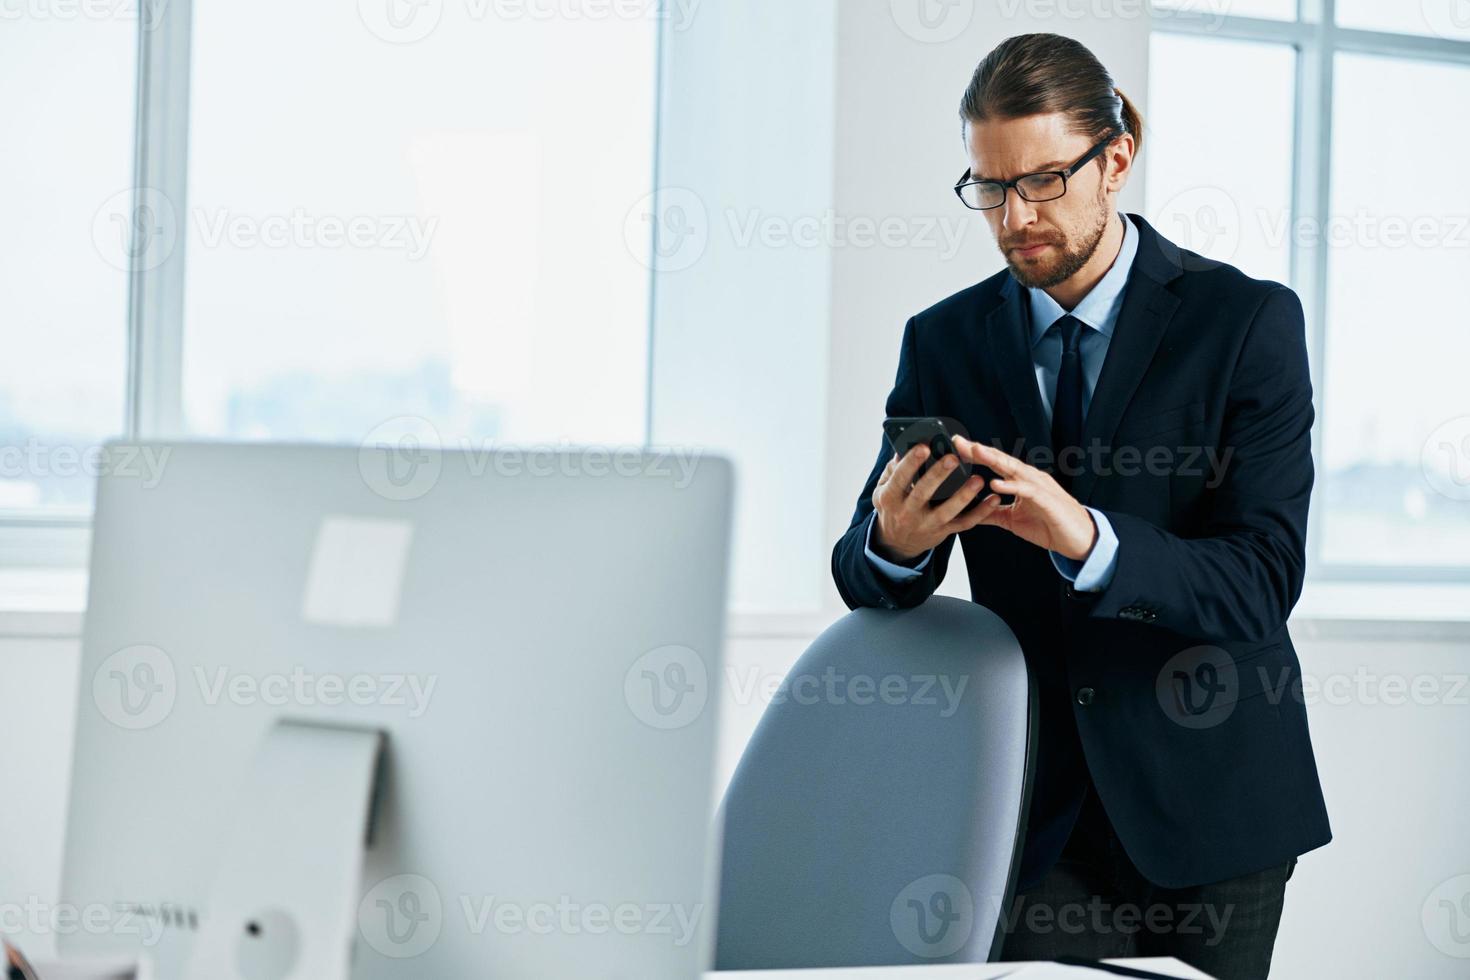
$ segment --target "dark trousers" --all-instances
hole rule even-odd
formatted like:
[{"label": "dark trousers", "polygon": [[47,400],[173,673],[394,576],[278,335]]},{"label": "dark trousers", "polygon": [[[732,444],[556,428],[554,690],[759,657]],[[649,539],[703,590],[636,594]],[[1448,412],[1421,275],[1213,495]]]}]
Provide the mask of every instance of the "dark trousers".
[{"label": "dark trousers", "polygon": [[1263,871],[1191,888],[1169,889],[1156,886],[1143,877],[1126,854],[1090,785],[1079,819],[1056,865],[1034,887],[1018,891],[1001,924],[1007,933],[1001,960],[1050,960],[1064,955],[1096,959],[1133,956],[1171,956],[1220,980],[1266,980],[1284,900],[1285,884],[1294,870],[1296,859]]}]

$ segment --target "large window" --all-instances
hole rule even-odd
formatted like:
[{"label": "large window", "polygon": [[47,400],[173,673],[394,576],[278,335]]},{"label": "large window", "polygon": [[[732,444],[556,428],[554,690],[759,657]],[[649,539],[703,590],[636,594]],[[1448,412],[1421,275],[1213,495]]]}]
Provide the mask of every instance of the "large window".
[{"label": "large window", "polygon": [[142,0],[115,4],[20,4],[0,16],[0,82],[11,96],[0,107],[0,293],[5,297],[0,387],[0,563],[24,561],[10,541],[42,524],[87,523],[101,442],[117,436],[361,441],[386,427],[429,429],[448,447],[521,443],[639,445],[647,437],[651,228],[641,214],[654,185],[658,5],[331,3]]},{"label": "large window", "polygon": [[194,1],[183,315],[182,420],[186,432],[222,437],[355,440],[397,416],[423,417],[451,446],[462,440],[641,444],[646,430],[648,269],[628,246],[628,212],[652,190],[657,22],[648,10],[629,18],[610,8],[520,5],[256,2]]},{"label": "large window", "polygon": [[115,202],[130,199],[133,164],[133,111],[137,10],[122,4],[15,4],[0,13],[0,131],[0,295],[0,523],[82,520],[90,509],[97,443],[124,428],[127,368],[127,266],[125,228],[112,220]]},{"label": "large window", "polygon": [[[1289,278],[1293,117],[1293,102],[1280,96],[1293,88],[1297,55],[1290,45],[1161,33],[1151,37],[1150,76],[1145,152],[1147,159],[1146,212],[1159,232],[1187,248],[1236,265],[1253,276],[1285,281]],[[1180,80],[1232,78],[1232,85],[1180,84]],[[1251,107],[1248,127],[1241,118],[1244,106]],[[1252,66],[1248,74],[1236,70],[1244,63]]]},{"label": "large window", "polygon": [[1309,540],[1314,576],[1320,579],[1470,579],[1470,400],[1465,387],[1470,341],[1465,311],[1470,302],[1470,188],[1453,163],[1470,153],[1470,132],[1459,122],[1470,99],[1470,18],[1457,0],[1386,4],[1362,0],[1321,0],[1292,17],[1292,5],[1258,0],[1223,17],[1186,2],[1157,19],[1151,46],[1150,139],[1147,208],[1162,229],[1198,252],[1236,264],[1252,276],[1287,282],[1298,291],[1306,311],[1319,419],[1313,441],[1319,470]]},{"label": "large window", "polygon": [[1323,558],[1332,564],[1465,567],[1470,561],[1470,281],[1470,186],[1448,161],[1470,159],[1470,128],[1450,121],[1470,103],[1470,63],[1456,64],[1346,52],[1336,55],[1331,173],[1331,213],[1340,233],[1330,252],[1328,270],[1324,459],[1329,476]]}]

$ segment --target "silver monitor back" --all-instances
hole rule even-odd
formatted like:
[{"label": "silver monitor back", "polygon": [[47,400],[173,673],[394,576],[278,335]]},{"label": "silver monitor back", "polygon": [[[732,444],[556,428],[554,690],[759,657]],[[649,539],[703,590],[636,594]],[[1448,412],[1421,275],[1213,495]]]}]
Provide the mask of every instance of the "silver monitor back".
[{"label": "silver monitor back", "polygon": [[418,452],[405,457],[398,449],[203,444],[113,445],[98,489],[63,884],[66,905],[108,911],[58,940],[64,953],[140,952],[155,959],[160,980],[179,978],[208,908],[207,897],[255,752],[280,718],[385,731],[387,748],[352,942],[355,980],[425,977],[695,978],[709,961],[714,915],[710,837],[716,728],[714,686],[721,672],[733,473],[727,460],[695,451]]}]

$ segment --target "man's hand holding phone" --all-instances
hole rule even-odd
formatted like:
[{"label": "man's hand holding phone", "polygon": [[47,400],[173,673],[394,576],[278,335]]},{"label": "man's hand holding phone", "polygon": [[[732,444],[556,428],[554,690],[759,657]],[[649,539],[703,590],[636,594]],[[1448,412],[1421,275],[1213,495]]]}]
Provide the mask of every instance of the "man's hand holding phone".
[{"label": "man's hand holding phone", "polygon": [[960,521],[960,515],[984,488],[985,480],[979,474],[970,476],[958,490],[939,503],[932,503],[933,495],[960,463],[954,453],[943,456],[921,476],[916,475],[932,453],[927,443],[912,446],[902,457],[893,456],[881,474],[872,496],[876,516],[872,544],[875,551],[890,561],[910,562],[942,543],[949,535],[974,525],[969,521]]},{"label": "man's hand holding phone", "polygon": [[[919,475],[934,449],[922,440],[887,462],[872,495],[876,515],[872,543],[875,552],[889,561],[909,564],[944,541],[948,536],[984,524],[997,526],[1031,543],[1079,561],[1088,558],[1099,534],[1088,510],[1057,484],[1052,476],[997,449],[956,434],[946,442],[954,448]],[[971,475],[951,496],[933,501],[936,492],[953,474],[962,461],[998,475],[990,480],[991,493],[972,509],[971,505],[987,484],[979,473]]]}]

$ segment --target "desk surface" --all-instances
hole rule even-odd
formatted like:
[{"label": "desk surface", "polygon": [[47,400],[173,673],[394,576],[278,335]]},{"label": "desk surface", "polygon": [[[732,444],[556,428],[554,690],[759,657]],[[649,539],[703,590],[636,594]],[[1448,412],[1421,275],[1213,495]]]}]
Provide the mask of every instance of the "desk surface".
[{"label": "desk surface", "polygon": [[[1019,962],[997,962],[980,964],[955,964],[920,966],[847,968],[804,970],[715,971],[705,974],[705,980],[995,980],[1031,964]],[[1186,980],[1210,980],[1209,976],[1171,957],[1109,959],[1107,963],[1132,967]]]}]

